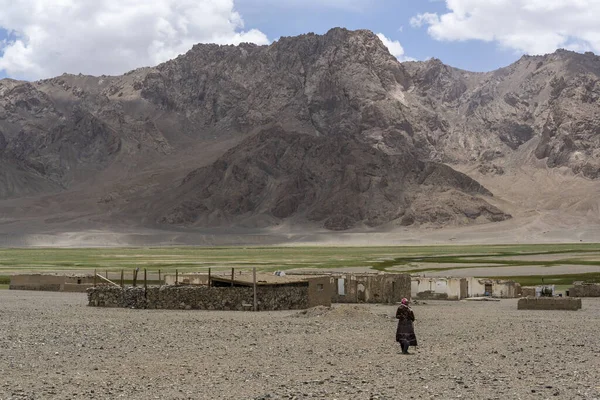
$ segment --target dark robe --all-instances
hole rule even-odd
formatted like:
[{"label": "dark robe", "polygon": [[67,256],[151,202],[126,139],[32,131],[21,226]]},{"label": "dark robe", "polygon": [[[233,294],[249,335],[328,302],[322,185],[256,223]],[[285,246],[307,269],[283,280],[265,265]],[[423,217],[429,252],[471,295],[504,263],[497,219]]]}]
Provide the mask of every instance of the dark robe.
[{"label": "dark robe", "polygon": [[414,332],[413,322],[415,319],[413,311],[406,305],[402,304],[398,308],[396,314],[396,318],[399,320],[398,323],[396,335],[396,341],[400,343],[403,341],[407,341],[409,346],[417,346],[417,340],[416,336]]}]

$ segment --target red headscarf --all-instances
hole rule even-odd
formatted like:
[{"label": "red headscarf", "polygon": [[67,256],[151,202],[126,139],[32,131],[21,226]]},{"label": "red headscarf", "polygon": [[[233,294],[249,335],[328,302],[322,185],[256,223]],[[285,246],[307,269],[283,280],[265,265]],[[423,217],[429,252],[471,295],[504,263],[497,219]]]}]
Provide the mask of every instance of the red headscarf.
[{"label": "red headscarf", "polygon": [[408,299],[406,298],[402,298],[401,303],[401,304],[406,305],[408,305]]}]

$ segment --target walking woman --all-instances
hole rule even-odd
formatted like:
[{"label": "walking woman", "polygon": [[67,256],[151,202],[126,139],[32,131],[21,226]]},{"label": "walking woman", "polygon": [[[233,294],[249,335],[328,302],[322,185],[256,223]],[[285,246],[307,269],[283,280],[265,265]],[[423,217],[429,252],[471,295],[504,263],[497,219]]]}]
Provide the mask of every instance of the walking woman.
[{"label": "walking woman", "polygon": [[397,310],[396,317],[399,320],[398,323],[396,335],[396,341],[400,343],[403,354],[409,354],[408,351],[409,346],[416,346],[418,345],[416,336],[414,332],[413,321],[415,320],[414,313],[408,305],[408,299],[403,298],[400,305]]}]

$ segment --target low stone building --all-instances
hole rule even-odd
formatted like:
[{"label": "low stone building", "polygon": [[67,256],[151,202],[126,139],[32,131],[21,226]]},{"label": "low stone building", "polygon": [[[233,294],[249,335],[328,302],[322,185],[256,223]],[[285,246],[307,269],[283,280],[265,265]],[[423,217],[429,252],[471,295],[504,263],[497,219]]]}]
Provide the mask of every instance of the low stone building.
[{"label": "low stone building", "polygon": [[568,289],[568,297],[600,297],[600,284],[592,283],[579,282],[575,282],[573,286]]},{"label": "low stone building", "polygon": [[11,276],[9,290],[23,290],[46,291],[75,292],[86,292],[87,289],[94,286],[94,279],[93,275],[69,275],[47,274],[20,274]]}]

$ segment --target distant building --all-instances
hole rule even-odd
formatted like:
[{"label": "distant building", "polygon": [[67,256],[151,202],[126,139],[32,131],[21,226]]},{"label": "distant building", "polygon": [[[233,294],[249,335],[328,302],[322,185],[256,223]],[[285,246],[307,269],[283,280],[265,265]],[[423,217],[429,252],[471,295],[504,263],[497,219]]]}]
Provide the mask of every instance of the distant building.
[{"label": "distant building", "polygon": [[352,273],[346,274],[331,274],[333,287],[333,297],[332,301],[335,303],[369,303],[392,304],[398,303],[404,298],[411,299],[411,280],[410,275],[397,273],[364,273],[360,274]]},{"label": "distant building", "polygon": [[23,290],[69,292],[86,292],[87,288],[94,286],[94,279],[93,275],[69,275],[47,274],[19,274],[17,275],[12,275],[9,287],[10,290]]},{"label": "distant building", "polygon": [[423,277],[413,276],[411,284],[411,294],[414,299],[438,299],[459,300],[470,297],[516,298],[521,296],[521,285],[513,281],[483,278],[475,278]]},{"label": "distant building", "polygon": [[574,286],[568,289],[568,297],[600,297],[600,284],[594,283],[574,282]]}]

